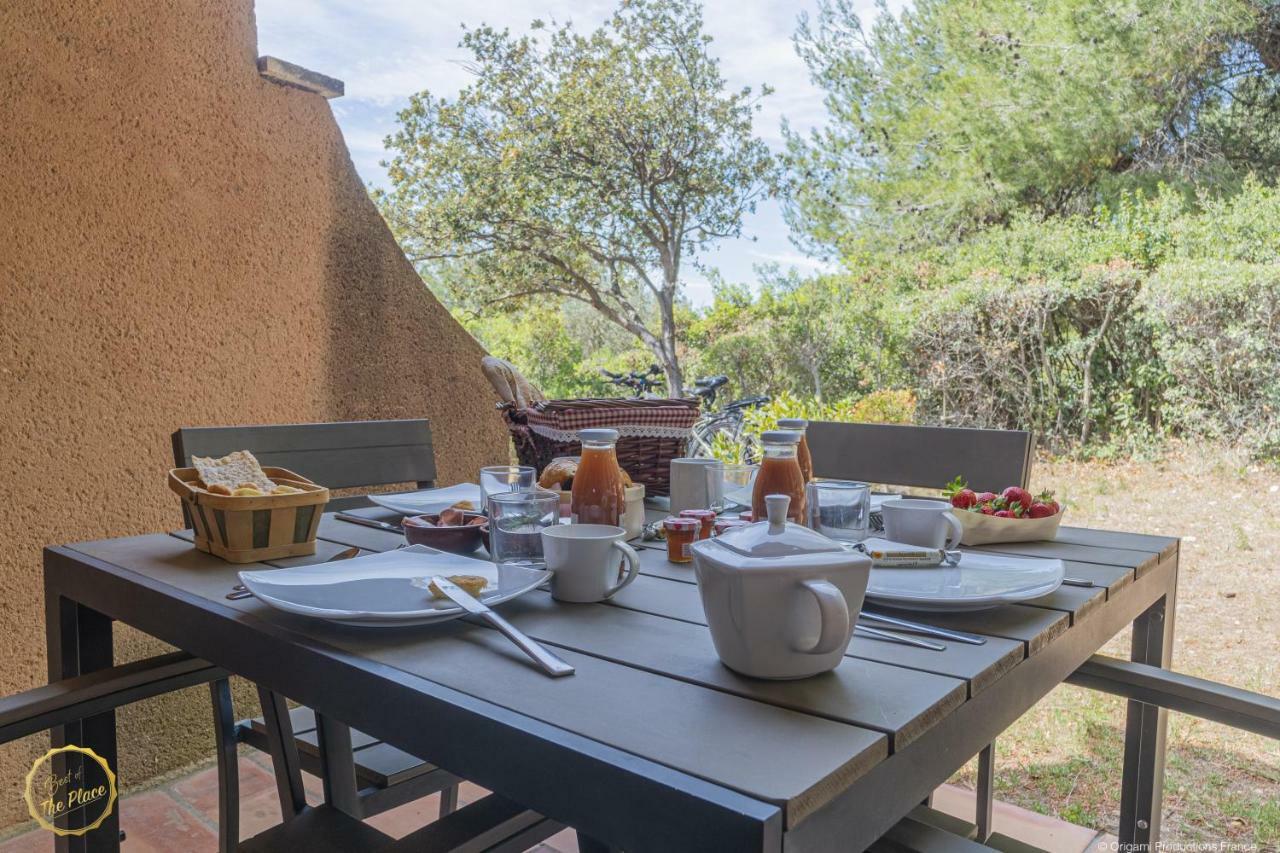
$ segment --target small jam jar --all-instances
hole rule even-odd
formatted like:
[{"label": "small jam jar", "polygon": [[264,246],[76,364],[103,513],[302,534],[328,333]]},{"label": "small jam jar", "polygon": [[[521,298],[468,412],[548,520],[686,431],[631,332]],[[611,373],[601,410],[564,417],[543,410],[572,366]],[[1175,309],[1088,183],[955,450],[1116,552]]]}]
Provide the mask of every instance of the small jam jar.
[{"label": "small jam jar", "polygon": [[679,512],[680,517],[696,520],[700,526],[698,537],[700,539],[707,539],[711,537],[713,531],[713,527],[717,517],[714,511],[707,509],[690,509]]},{"label": "small jam jar", "polygon": [[668,561],[675,563],[687,563],[692,560],[691,545],[698,537],[700,523],[696,519],[680,517],[668,517],[662,522],[668,550]]},{"label": "small jam jar", "polygon": [[748,522],[738,519],[731,519],[725,518],[723,519],[717,519],[714,524],[713,531],[713,536],[719,536],[731,530],[745,526]]}]

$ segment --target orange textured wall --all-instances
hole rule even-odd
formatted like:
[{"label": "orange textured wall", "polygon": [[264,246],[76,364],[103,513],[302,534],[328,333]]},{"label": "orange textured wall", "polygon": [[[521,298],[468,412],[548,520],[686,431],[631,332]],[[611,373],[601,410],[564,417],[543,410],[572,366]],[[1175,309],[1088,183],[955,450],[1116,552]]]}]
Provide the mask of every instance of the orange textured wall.
[{"label": "orange textured wall", "polygon": [[[482,350],[423,287],[366,195],[324,98],[266,81],[256,71],[256,34],[251,0],[100,0],[8,0],[0,4],[0,444],[0,625],[0,695],[33,686],[45,679],[40,549],[47,544],[173,528],[179,523],[177,500],[165,488],[170,432],[178,426],[430,416],[442,481],[470,478],[481,464],[507,461],[506,437],[479,367]],[[206,694],[189,694],[150,702],[121,713],[122,776],[127,785],[212,753]],[[41,737],[0,749],[0,826],[24,817],[18,789]],[[118,660],[149,652],[154,642],[117,630]]]}]

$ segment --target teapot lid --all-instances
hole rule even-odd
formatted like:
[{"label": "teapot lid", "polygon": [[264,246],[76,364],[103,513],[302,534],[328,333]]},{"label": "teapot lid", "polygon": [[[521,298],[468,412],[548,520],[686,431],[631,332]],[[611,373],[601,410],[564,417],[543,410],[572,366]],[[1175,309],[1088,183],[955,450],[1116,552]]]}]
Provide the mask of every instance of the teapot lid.
[{"label": "teapot lid", "polygon": [[786,513],[791,499],[786,495],[767,495],[765,499],[768,519],[743,526],[726,532],[710,541],[745,557],[758,558],[780,558],[845,551],[840,544],[806,527],[787,521]]}]

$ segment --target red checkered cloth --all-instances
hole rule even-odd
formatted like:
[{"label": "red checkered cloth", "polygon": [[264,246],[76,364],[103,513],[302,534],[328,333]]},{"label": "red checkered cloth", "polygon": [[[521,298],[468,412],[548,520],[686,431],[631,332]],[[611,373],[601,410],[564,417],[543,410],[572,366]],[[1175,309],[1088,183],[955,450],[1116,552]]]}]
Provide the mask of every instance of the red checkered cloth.
[{"label": "red checkered cloth", "polygon": [[631,400],[609,399],[577,399],[540,402],[524,410],[529,428],[538,434],[557,441],[573,441],[578,430],[589,428],[612,428],[618,430],[620,437],[689,438],[699,413],[698,401],[682,399],[645,399]]}]

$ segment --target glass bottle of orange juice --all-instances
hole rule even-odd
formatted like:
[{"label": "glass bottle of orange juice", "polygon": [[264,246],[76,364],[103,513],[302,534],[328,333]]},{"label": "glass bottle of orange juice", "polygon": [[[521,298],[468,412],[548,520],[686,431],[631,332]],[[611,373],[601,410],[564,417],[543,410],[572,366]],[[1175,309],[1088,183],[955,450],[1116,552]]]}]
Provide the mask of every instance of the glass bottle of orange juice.
[{"label": "glass bottle of orange juice", "polygon": [[789,520],[804,524],[806,516],[806,483],[797,459],[797,449],[803,434],[790,430],[775,430],[762,433],[763,457],[753,490],[752,519],[763,519],[767,517],[765,496],[782,493],[790,498],[787,513]]},{"label": "glass bottle of orange juice", "polygon": [[619,435],[617,429],[581,429],[577,434],[582,448],[580,461],[573,483],[571,494],[571,515],[573,523],[619,525],[625,508],[625,487],[616,455],[616,445]]},{"label": "glass bottle of orange juice", "polygon": [[797,448],[797,460],[806,483],[813,479],[813,471],[812,460],[807,440],[807,432],[808,420],[800,418],[784,418],[778,420],[777,425],[779,429],[797,431],[802,435]]}]

